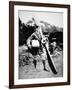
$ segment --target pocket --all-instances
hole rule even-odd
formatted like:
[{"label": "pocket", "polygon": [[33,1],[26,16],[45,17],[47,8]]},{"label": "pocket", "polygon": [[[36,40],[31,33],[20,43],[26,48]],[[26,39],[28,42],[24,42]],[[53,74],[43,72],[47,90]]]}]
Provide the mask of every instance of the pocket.
[{"label": "pocket", "polygon": [[40,45],[38,40],[32,40],[32,47],[39,47]]}]

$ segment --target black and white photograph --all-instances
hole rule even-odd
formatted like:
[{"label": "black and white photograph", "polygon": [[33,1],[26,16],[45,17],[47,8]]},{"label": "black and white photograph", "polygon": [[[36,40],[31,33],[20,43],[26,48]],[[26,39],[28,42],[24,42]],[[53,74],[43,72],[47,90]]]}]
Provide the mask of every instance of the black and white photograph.
[{"label": "black and white photograph", "polygon": [[10,40],[9,47],[10,45],[10,54],[9,59],[10,57],[9,66],[10,70],[9,71],[9,82],[10,88],[29,87],[48,86],[65,85],[69,85],[70,83],[70,15],[70,7],[69,5],[53,4],[36,3],[20,2],[10,2],[10,10],[9,8],[10,14],[9,12],[10,19],[9,24],[10,22],[10,30],[9,34]]},{"label": "black and white photograph", "polygon": [[59,77],[63,77],[63,13],[57,12],[51,12],[35,11],[26,11],[22,10],[20,11],[19,9],[18,13],[19,25],[19,48],[18,46],[19,52],[18,50],[19,58],[19,79],[27,79],[38,78],[42,78]]}]

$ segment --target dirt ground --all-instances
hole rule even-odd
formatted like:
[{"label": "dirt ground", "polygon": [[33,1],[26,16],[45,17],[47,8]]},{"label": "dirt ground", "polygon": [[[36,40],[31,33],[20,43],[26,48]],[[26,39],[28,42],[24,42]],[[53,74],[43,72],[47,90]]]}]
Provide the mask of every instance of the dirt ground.
[{"label": "dirt ground", "polygon": [[63,75],[63,56],[61,53],[60,55],[52,57],[52,61],[53,59],[52,63],[53,62],[55,67],[57,71],[57,72],[56,76],[55,73],[54,75],[50,68],[47,60],[46,60],[45,64],[46,62],[46,69],[49,71],[45,71],[43,67],[43,65],[41,61],[37,63],[37,64],[36,68],[35,68],[33,63],[31,63],[28,65],[20,66],[19,69],[19,79],[26,79],[39,78],[44,78],[57,77],[62,77]]}]

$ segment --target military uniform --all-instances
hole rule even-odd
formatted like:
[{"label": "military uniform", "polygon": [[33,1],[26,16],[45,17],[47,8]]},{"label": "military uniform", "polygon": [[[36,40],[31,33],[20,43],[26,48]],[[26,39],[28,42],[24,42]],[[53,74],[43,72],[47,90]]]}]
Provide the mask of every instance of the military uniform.
[{"label": "military uniform", "polygon": [[[38,61],[42,61],[43,62],[44,70],[46,70],[45,62],[47,59],[46,51],[45,50],[41,42],[42,37],[41,36],[40,32],[37,30],[28,38],[27,43],[28,46],[30,51],[34,57],[34,65],[36,69],[36,65]],[[36,46],[32,45],[34,43],[31,41],[36,40],[37,43],[34,45]]]}]

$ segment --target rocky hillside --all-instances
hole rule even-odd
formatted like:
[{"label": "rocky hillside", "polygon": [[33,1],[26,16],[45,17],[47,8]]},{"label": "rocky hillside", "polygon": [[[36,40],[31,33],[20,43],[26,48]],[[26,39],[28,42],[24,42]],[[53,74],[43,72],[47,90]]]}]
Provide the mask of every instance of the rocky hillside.
[{"label": "rocky hillside", "polygon": [[[47,34],[49,34],[49,39],[50,43],[54,41],[55,41],[59,44],[57,45],[61,44],[62,45],[63,41],[63,28],[58,27],[54,25],[49,24],[48,22],[40,21],[40,23],[41,23],[45,26],[42,26],[42,31],[44,35]],[[21,46],[27,43],[26,42],[26,41],[28,38],[35,30],[38,26],[37,23],[36,23],[34,18],[31,19],[33,20],[29,20],[25,25],[20,19],[19,17],[19,46]],[[62,47],[62,46],[61,46],[61,47]]]}]

